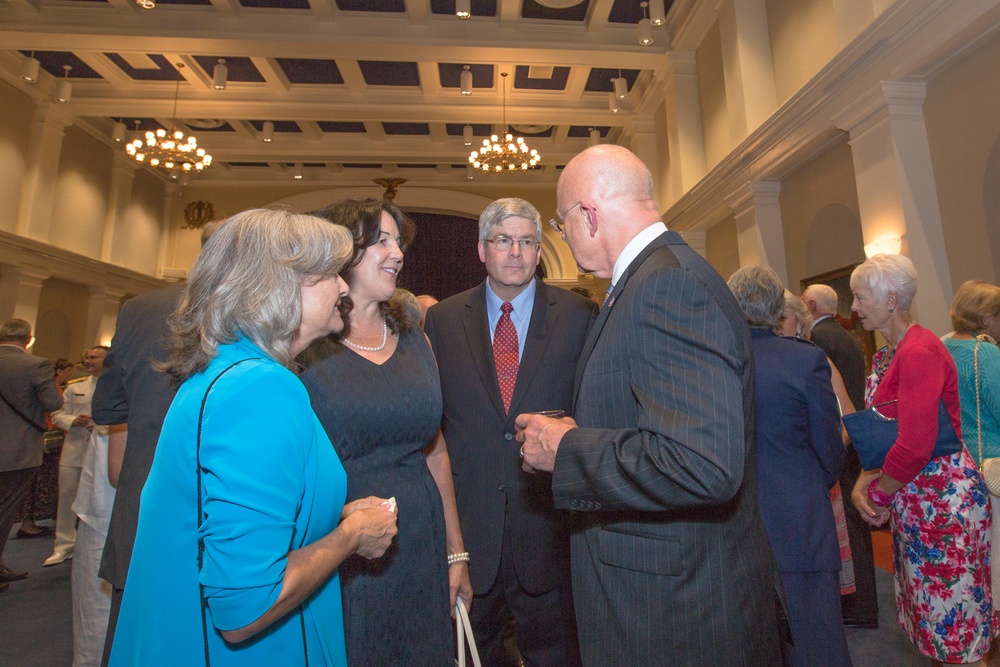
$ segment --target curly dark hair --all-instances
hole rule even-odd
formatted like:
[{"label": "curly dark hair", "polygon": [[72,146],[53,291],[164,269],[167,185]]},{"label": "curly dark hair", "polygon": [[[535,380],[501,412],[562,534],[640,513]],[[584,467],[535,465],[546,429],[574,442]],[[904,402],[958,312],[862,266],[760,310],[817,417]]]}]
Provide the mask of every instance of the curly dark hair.
[{"label": "curly dark hair", "polygon": [[[367,248],[378,242],[381,232],[381,212],[387,212],[396,223],[400,234],[399,248],[404,253],[414,239],[416,232],[415,225],[404,212],[389,201],[370,198],[365,200],[355,199],[346,199],[327,206],[310,214],[325,219],[350,231],[354,241],[354,252],[351,260],[344,272],[346,274],[363,260]],[[395,301],[385,301],[378,305],[383,318],[391,331],[397,334],[405,333],[411,329],[412,325],[400,303]],[[339,340],[350,336],[350,314],[354,304],[349,294],[341,300],[341,313],[345,325],[343,330],[337,334],[331,334],[332,338]]]}]

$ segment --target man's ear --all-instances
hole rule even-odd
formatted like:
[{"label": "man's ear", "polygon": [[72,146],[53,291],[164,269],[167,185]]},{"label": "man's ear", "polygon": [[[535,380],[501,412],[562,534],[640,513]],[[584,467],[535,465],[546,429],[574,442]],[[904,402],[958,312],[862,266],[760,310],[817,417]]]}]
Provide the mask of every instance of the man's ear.
[{"label": "man's ear", "polygon": [[595,209],[586,204],[581,203],[581,213],[584,215],[591,237],[595,237],[598,229],[598,221],[596,211]]}]

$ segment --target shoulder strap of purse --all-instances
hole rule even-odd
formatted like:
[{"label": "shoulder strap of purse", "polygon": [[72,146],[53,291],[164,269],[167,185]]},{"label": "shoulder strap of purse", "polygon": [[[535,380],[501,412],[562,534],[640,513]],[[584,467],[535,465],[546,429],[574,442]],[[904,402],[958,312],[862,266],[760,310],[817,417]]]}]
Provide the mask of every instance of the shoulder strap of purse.
[{"label": "shoulder strap of purse", "polygon": [[[257,358],[246,358],[233,363],[218,374],[212,381],[207,388],[200,407],[197,432],[196,455],[197,485],[197,505],[199,534],[203,521],[202,496],[202,478],[200,460],[200,450],[203,419],[209,393],[216,382],[227,372],[236,366],[244,362],[259,359]],[[210,667],[210,652],[208,638],[207,611],[207,600],[204,593],[204,588],[199,579],[199,589],[205,660],[206,667]],[[304,654],[304,663],[305,667],[309,664],[304,616],[302,605],[299,605],[299,612]],[[199,536],[197,561],[199,576],[202,569],[204,557],[204,544]]]},{"label": "shoulder strap of purse", "polygon": [[981,412],[980,389],[979,358],[979,347],[984,339],[982,336],[977,336],[974,348],[974,370],[976,403],[977,424],[978,442],[979,466],[981,473],[983,468],[983,450],[982,435]]},{"label": "shoulder strap of purse", "polygon": [[0,399],[18,416],[37,430],[42,433],[46,430],[44,427],[40,426],[32,419],[27,416],[9,401],[0,389]]}]

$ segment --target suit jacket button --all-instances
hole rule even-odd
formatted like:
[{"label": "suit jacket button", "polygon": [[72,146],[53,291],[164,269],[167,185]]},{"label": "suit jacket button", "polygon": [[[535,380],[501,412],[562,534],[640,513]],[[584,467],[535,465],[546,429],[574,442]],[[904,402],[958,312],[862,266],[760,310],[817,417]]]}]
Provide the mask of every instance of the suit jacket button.
[{"label": "suit jacket button", "polygon": [[502,483],[498,484],[497,490],[500,492],[504,492],[506,489],[505,484],[501,482]]},{"label": "suit jacket button", "polygon": [[504,436],[505,440],[509,441],[513,439],[513,434],[509,432],[508,432],[504,434]]}]

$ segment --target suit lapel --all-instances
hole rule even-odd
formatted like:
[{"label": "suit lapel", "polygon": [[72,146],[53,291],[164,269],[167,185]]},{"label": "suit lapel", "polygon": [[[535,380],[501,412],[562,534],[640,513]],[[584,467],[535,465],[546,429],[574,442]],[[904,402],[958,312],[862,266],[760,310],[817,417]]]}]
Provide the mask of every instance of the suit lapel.
[{"label": "suit lapel", "polygon": [[485,294],[486,281],[466,302],[462,318],[466,339],[470,347],[471,356],[475,363],[476,369],[481,377],[482,383],[499,413],[504,414],[503,403],[498,383],[489,328]]},{"label": "suit lapel", "polygon": [[575,405],[585,369],[590,356],[599,338],[603,328],[609,318],[629,279],[641,265],[655,250],[668,244],[671,232],[667,231],[662,234],[647,245],[629,265],[610,295],[607,304],[600,312],[586,339],[577,365],[573,395],[573,404]]},{"label": "suit lapel", "polygon": [[531,383],[533,376],[541,361],[545,349],[549,342],[549,332],[553,330],[556,320],[558,316],[550,306],[549,301],[548,286],[536,279],[536,290],[524,349],[522,353],[515,387],[511,402],[510,415],[516,415],[518,406]]}]

